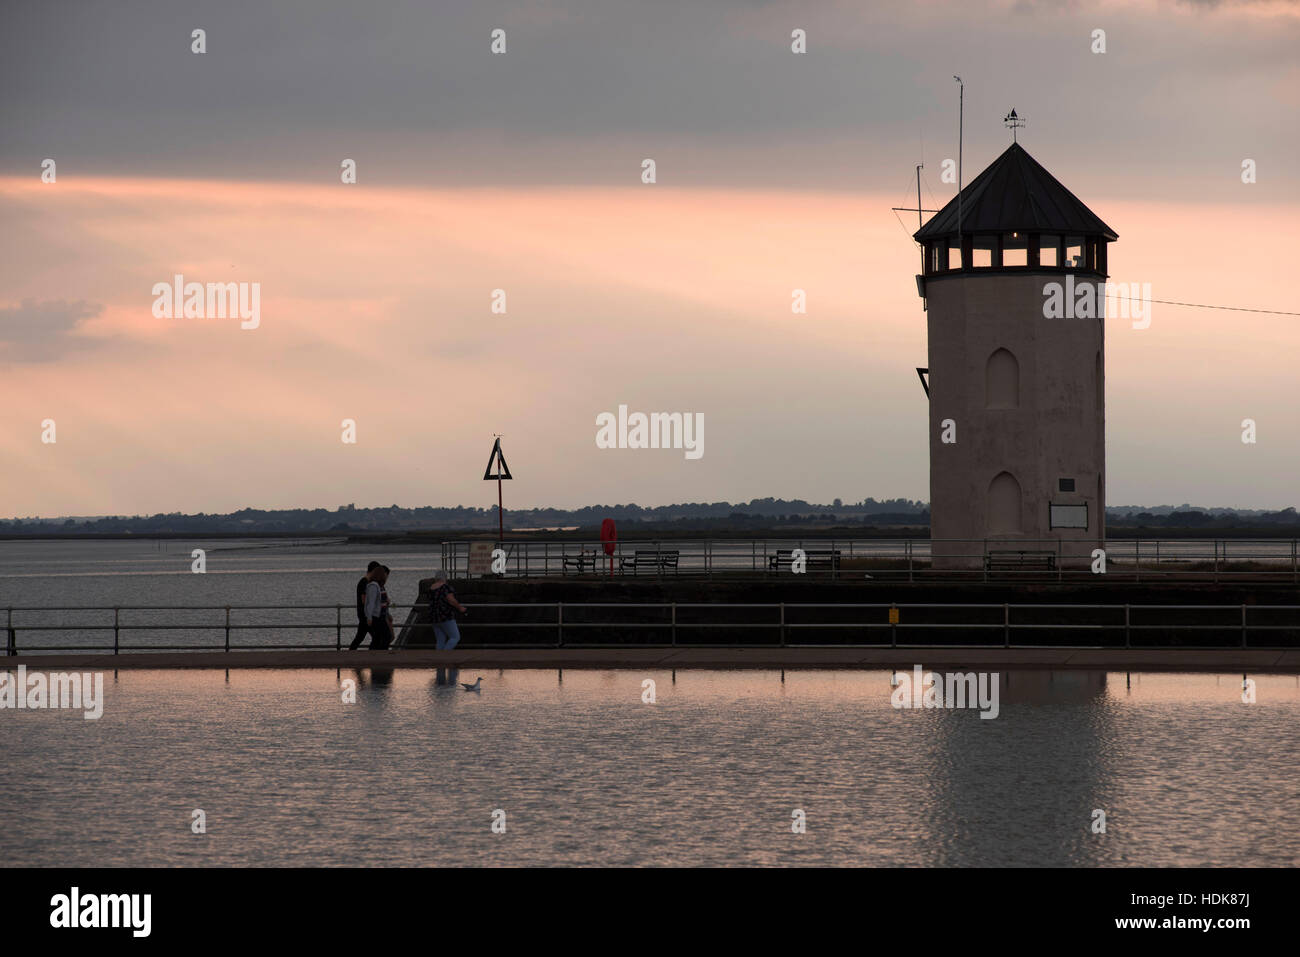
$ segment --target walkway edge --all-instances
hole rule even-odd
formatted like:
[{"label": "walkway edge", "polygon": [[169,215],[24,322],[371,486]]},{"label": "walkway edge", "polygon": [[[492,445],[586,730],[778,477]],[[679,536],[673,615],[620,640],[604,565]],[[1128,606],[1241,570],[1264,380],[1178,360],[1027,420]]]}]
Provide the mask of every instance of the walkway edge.
[{"label": "walkway edge", "polygon": [[529,649],[461,649],[454,651],[412,649],[395,652],[333,651],[136,652],[124,654],[28,654],[0,658],[0,670],[18,668],[61,670],[378,668],[645,669],[884,669],[922,667],[969,670],[1034,669],[1279,673],[1300,674],[1300,649],[1118,649],[1096,648],[879,648],[838,646],[769,648],[642,647]]}]

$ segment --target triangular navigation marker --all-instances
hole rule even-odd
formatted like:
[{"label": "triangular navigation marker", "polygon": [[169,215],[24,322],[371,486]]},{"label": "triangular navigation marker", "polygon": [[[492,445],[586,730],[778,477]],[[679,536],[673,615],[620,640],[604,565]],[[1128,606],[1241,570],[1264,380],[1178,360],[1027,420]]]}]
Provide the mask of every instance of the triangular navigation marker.
[{"label": "triangular navigation marker", "polygon": [[[497,436],[484,475],[484,480],[513,480],[500,446],[500,437]],[[492,470],[494,463],[498,463],[498,472],[493,475]]]}]

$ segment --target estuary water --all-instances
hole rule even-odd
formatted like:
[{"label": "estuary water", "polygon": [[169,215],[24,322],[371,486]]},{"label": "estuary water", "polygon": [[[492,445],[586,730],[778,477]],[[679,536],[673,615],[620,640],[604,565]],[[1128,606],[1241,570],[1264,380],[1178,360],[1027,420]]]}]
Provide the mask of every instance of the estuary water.
[{"label": "estuary water", "polygon": [[[1082,866],[1191,865],[1294,866],[1300,862],[1300,683],[1295,676],[1258,676],[1255,703],[1241,701],[1241,676],[1044,672],[1003,673],[998,717],[984,721],[975,710],[908,710],[891,707],[888,672],[463,671],[451,677],[415,670],[129,671],[106,672],[103,717],[87,721],[79,710],[0,710],[0,859],[7,865],[655,865]],[[481,677],[481,693],[464,692],[455,682]],[[207,833],[192,832],[195,810],[202,810]],[[1093,833],[1098,811],[1105,811],[1105,833]],[[355,702],[344,701],[346,682],[355,682]],[[646,679],[654,681],[655,701],[645,702]],[[801,811],[807,832],[794,832]]]},{"label": "estuary water", "polygon": [[[345,645],[356,628],[354,586],[372,559],[393,569],[386,589],[397,606],[415,602],[419,580],[436,572],[442,555],[438,547],[348,545],[343,541],[227,540],[191,540],[24,541],[0,542],[0,629],[11,617],[21,650],[33,651],[52,644],[112,649],[115,606],[123,646],[195,645],[218,651],[224,644],[225,606],[232,606],[233,644],[252,646],[291,642],[333,647],[341,618]],[[205,573],[194,573],[193,549],[204,550]],[[258,626],[315,624],[315,627],[287,631]],[[288,605],[322,606],[308,609],[284,609]],[[137,606],[178,606],[154,611]],[[402,609],[393,616],[400,623],[407,613]]]}]

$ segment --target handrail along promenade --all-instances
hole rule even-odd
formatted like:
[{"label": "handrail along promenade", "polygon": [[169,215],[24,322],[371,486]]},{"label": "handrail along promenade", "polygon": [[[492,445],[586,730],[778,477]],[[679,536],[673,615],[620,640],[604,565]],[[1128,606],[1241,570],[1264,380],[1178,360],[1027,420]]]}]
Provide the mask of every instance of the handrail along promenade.
[{"label": "handrail along promenade", "polygon": [[[1220,634],[1219,643],[1197,647],[1300,648],[1300,604],[1239,604],[1223,605],[877,602],[870,603],[550,602],[474,602],[462,624],[466,647],[536,648],[641,646],[748,647],[826,646],[899,647],[903,638],[956,631],[992,639],[986,642],[960,642],[961,647],[1101,647],[1100,639],[1113,639],[1113,647],[1137,647],[1143,636]],[[88,651],[117,654],[136,651],[339,650],[356,626],[349,618],[354,605],[292,605],[7,607],[5,654],[59,651]],[[213,644],[125,643],[122,636],[135,632],[215,632]],[[332,641],[237,643],[231,638],[245,632],[278,633],[284,631],[332,632]],[[239,620],[246,612],[294,612],[333,611],[333,621],[247,622]],[[40,614],[46,621],[53,612],[102,615],[103,624],[60,623],[44,624],[15,623],[15,613]],[[112,633],[112,644],[57,644],[39,640],[45,632]],[[198,622],[129,622],[130,613],[181,613],[214,613],[214,620]],[[538,634],[537,641],[493,642],[491,632],[504,629]],[[1091,643],[1032,644],[1028,639],[1045,633],[1091,639]],[[719,631],[759,636],[761,641],[708,642],[707,635]],[[648,640],[602,644],[602,628],[606,639],[614,632],[645,634]],[[410,614],[402,627],[416,633],[434,626]],[[411,612],[429,608],[426,604],[391,606]],[[810,640],[819,631],[837,637],[831,642]]]}]

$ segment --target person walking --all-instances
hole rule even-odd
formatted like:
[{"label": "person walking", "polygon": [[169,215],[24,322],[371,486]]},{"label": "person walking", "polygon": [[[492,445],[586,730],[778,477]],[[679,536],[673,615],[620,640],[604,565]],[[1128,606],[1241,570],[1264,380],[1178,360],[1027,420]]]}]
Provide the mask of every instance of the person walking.
[{"label": "person walking", "polygon": [[358,620],[358,626],[356,634],[349,647],[351,651],[357,650],[367,634],[371,634],[372,648],[374,641],[374,635],[370,628],[365,610],[368,586],[372,583],[374,572],[382,566],[376,560],[368,563],[366,574],[361,577],[356,586],[356,608]]},{"label": "person walking", "polygon": [[386,583],[390,574],[390,568],[386,565],[381,567],[382,576],[380,580],[380,607],[385,637],[382,649],[392,652],[396,650],[395,639],[395,623],[391,611],[390,602],[386,587]]},{"label": "person walking", "polygon": [[431,589],[432,614],[436,640],[436,648],[440,650],[453,650],[460,641],[460,635],[455,616],[455,610],[466,614],[469,608],[458,601],[444,571],[440,570],[435,574],[435,580]]},{"label": "person walking", "polygon": [[366,620],[372,636],[370,650],[386,650],[392,642],[391,619],[388,614],[388,603],[386,590],[384,586],[388,576],[388,567],[380,565],[373,573],[371,582],[367,585],[365,607]]},{"label": "person walking", "polygon": [[381,609],[387,630],[387,641],[386,645],[391,644],[395,636],[395,625],[391,610],[389,596],[385,586],[392,570],[385,564],[382,568],[382,576],[380,580],[381,600]]}]

